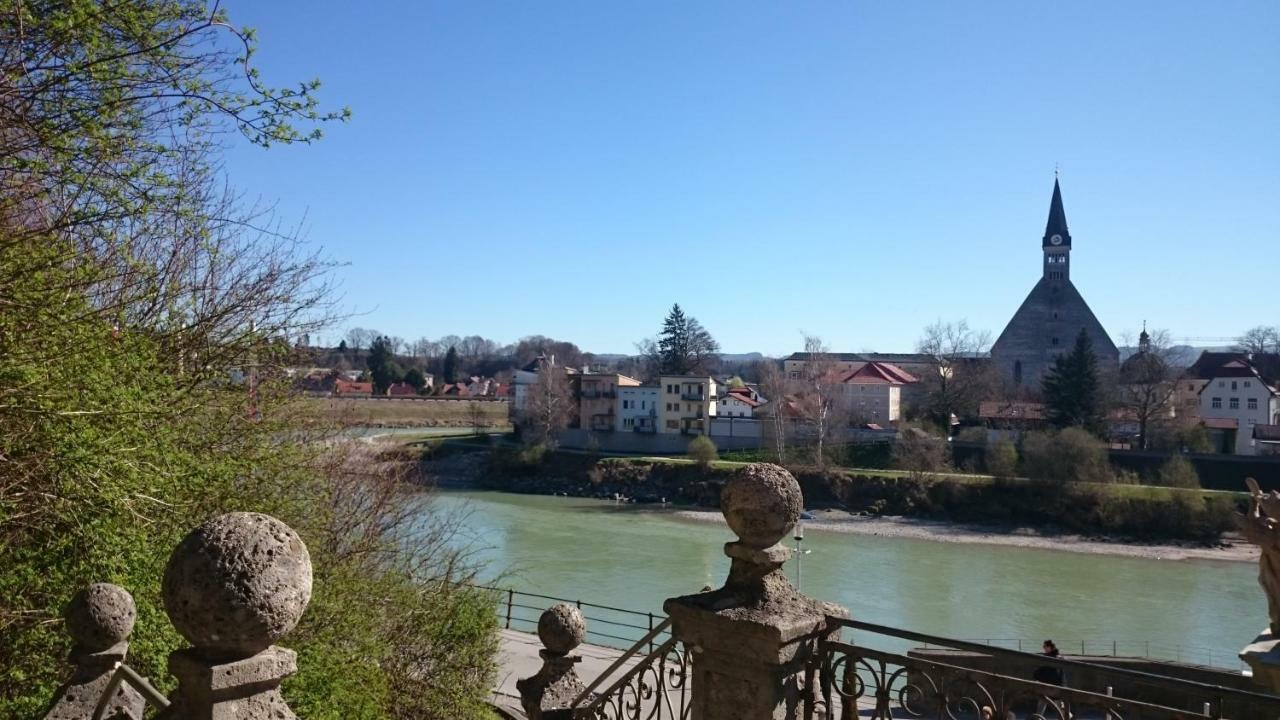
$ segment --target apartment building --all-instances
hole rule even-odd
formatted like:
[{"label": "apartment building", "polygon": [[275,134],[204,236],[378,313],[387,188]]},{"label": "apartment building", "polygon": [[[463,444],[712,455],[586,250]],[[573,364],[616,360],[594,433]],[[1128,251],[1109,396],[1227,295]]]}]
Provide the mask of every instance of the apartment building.
[{"label": "apartment building", "polygon": [[1280,425],[1280,391],[1274,381],[1261,375],[1253,360],[1246,355],[1241,355],[1214,368],[1199,393],[1199,415],[1221,452],[1250,455],[1259,453],[1255,443],[1255,430],[1261,425],[1266,433],[1270,425]]},{"label": "apartment building", "polygon": [[663,375],[659,377],[658,416],[658,432],[669,434],[706,434],[710,426],[710,419],[716,415],[718,385],[712,376],[676,375]]},{"label": "apartment building", "polygon": [[618,426],[618,393],[621,388],[637,387],[641,385],[640,381],[624,375],[615,373],[593,373],[585,372],[575,376],[574,385],[577,392],[578,406],[577,427],[597,431],[613,431]]},{"label": "apartment building", "polygon": [[618,388],[617,411],[617,430],[625,432],[656,433],[658,424],[658,409],[660,390],[659,386],[626,386]]}]

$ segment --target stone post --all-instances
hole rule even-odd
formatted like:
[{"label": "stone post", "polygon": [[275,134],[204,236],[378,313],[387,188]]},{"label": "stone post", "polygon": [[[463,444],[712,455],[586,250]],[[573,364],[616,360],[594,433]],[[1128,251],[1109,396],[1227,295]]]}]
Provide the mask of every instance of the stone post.
[{"label": "stone post", "polygon": [[781,568],[792,552],[780,543],[799,519],[803,500],[798,483],[786,469],[772,464],[754,464],[741,469],[725,486],[721,495],[721,510],[738,540],[724,546],[732,564],[725,584],[721,589],[667,600],[663,607],[673,620],[672,633],[692,654],[692,720],[766,720],[795,712],[796,693],[788,692],[814,652],[817,640],[828,632],[827,615],[847,616],[845,609],[811,599],[792,587]]},{"label": "stone post", "polygon": [[[119,586],[97,582],[75,594],[63,612],[67,631],[74,643],[69,659],[75,667],[72,677],[60,687],[45,716],[46,720],[88,720],[92,715],[107,686],[116,667],[125,660],[128,648],[128,638],[137,616],[134,601],[129,593]],[[142,720],[145,699],[131,687],[123,685],[117,689],[103,716],[110,720]]]},{"label": "stone post", "polygon": [[176,630],[194,646],[170,654],[169,670],[179,681],[170,706],[156,717],[161,720],[290,720],[296,718],[279,692],[282,679],[296,672],[296,652],[273,645],[296,625],[311,598],[312,569],[308,551],[299,536],[283,522],[261,513],[234,512],[213,518],[189,533],[172,553],[164,574],[162,592],[166,611]]},{"label": "stone post", "polygon": [[538,635],[545,648],[539,652],[544,664],[535,675],[517,681],[516,686],[520,693],[522,706],[529,720],[568,720],[572,717],[571,702],[586,688],[576,674],[575,665],[581,661],[581,657],[570,653],[585,640],[586,627],[585,620],[576,606],[560,603],[543,612],[538,623]]}]

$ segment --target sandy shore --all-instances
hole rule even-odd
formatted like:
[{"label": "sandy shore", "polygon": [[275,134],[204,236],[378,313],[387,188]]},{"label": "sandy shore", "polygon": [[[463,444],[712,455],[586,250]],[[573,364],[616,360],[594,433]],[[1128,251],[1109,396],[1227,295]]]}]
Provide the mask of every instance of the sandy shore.
[{"label": "sandy shore", "polygon": [[[814,519],[804,521],[806,529],[862,535],[905,538],[945,542],[1024,547],[1092,554],[1112,555],[1164,560],[1210,560],[1240,562],[1257,562],[1259,555],[1258,547],[1242,542],[1231,542],[1218,546],[1138,544],[1115,540],[1099,540],[1076,535],[1056,534],[1050,535],[1028,528],[994,529],[990,527],[902,517],[878,517],[860,516],[837,510],[813,511]],[[724,523],[723,517],[718,511],[680,510],[675,515],[694,521]]]}]

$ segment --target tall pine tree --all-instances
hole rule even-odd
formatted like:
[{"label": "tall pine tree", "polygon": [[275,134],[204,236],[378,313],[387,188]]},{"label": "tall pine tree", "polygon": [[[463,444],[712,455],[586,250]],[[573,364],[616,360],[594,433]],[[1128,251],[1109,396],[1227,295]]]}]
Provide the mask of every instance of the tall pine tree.
[{"label": "tall pine tree", "polygon": [[665,320],[657,345],[660,373],[672,375],[683,375],[698,372],[709,372],[711,364],[715,361],[719,346],[707,330],[694,318],[686,316],[677,302],[672,308]]},{"label": "tall pine tree", "polygon": [[450,346],[444,358],[442,367],[443,381],[450,384],[457,382],[458,362],[458,354],[455,346]]},{"label": "tall pine tree", "polygon": [[1059,428],[1080,427],[1100,436],[1104,434],[1103,401],[1097,361],[1092,348],[1092,343],[1086,332],[1082,329],[1071,352],[1057,357],[1053,366],[1043,379],[1042,392],[1049,421]]}]

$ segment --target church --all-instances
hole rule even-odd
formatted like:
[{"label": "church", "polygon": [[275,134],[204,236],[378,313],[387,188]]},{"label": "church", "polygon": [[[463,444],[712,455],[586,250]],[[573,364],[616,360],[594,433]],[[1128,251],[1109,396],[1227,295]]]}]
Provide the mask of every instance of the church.
[{"label": "church", "polygon": [[1070,279],[1072,239],[1068,229],[1059,183],[1055,178],[1048,219],[1042,242],[1043,262],[1042,275],[991,348],[992,361],[1004,377],[1016,386],[1038,390],[1043,375],[1052,367],[1055,357],[1070,351],[1082,328],[1090,338],[1100,367],[1105,371],[1113,371],[1119,364],[1119,351]]}]

